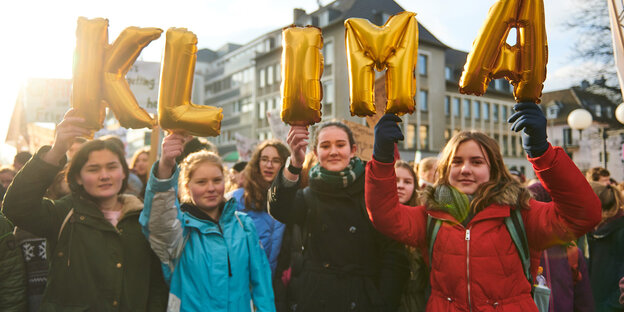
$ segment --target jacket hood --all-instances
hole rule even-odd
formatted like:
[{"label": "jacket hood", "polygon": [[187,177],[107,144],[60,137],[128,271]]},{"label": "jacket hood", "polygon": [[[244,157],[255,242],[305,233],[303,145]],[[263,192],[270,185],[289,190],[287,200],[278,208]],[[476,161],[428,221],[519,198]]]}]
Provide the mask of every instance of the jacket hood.
[{"label": "jacket hood", "polygon": [[603,238],[620,229],[624,229],[624,215],[620,213],[609,220],[602,224],[594,231],[590,234],[596,239],[600,239]]},{"label": "jacket hood", "polygon": [[127,194],[120,194],[119,196],[119,200],[122,204],[121,215],[120,219],[125,215],[130,212],[141,211],[143,208],[143,204],[140,199],[133,195]]},{"label": "jacket hood", "polygon": [[[517,184],[513,184],[506,187],[495,196],[489,201],[488,206],[494,204],[505,206],[517,206],[519,197],[524,188]],[[427,187],[424,191],[422,196],[424,196],[425,204],[428,207],[435,207],[434,202],[435,186],[431,187]],[[469,196],[472,202],[473,197]]]}]

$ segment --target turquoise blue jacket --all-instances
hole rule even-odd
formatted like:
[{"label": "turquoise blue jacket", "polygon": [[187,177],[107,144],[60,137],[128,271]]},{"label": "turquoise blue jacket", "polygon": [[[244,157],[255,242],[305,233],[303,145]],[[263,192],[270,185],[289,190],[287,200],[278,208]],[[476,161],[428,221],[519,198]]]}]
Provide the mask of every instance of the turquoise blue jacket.
[{"label": "turquoise blue jacket", "polygon": [[168,311],[251,311],[251,300],[259,311],[275,311],[274,299],[271,281],[271,271],[264,251],[261,245],[252,219],[244,213],[236,211],[237,206],[235,201],[231,200],[226,203],[218,223],[198,218],[187,212],[181,210],[177,195],[179,171],[177,167],[171,178],[162,180],[155,177],[158,163],[152,169],[146,190],[144,207],[139,220],[152,248],[162,263],[165,277],[170,287]]}]

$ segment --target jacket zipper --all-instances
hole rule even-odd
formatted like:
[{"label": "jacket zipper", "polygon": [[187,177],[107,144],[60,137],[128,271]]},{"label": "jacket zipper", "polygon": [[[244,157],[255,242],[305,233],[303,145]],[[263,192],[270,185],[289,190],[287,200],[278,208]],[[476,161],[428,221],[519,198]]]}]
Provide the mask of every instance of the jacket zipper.
[{"label": "jacket zipper", "polygon": [[[228,273],[229,277],[232,277],[231,262],[230,263],[229,251],[227,248],[227,244],[226,246],[226,250],[228,266]],[[217,225],[222,236],[225,241],[225,238],[223,234],[223,231],[221,227],[219,222],[217,222]]]},{"label": "jacket zipper", "polygon": [[470,263],[469,259],[470,255],[469,253],[470,245],[470,228],[469,228],[467,229],[466,230],[465,237],[467,249],[466,263],[467,265],[466,269],[467,271],[467,284],[468,298],[468,302],[469,310],[472,311],[471,298],[470,277],[470,271],[469,267]]}]

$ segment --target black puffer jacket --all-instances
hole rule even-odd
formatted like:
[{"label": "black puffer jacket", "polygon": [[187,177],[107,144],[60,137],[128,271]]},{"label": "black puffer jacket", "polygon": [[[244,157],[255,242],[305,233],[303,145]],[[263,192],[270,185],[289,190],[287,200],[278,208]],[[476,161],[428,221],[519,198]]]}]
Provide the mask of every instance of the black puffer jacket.
[{"label": "black puffer jacket", "polygon": [[289,298],[292,311],[393,311],[397,309],[402,291],[409,274],[406,251],[403,246],[382,235],[374,229],[367,216],[364,203],[364,175],[355,180],[351,185],[344,189],[335,189],[320,181],[311,180],[310,185],[305,192],[310,192],[311,198],[304,199],[304,190],[298,190],[296,186],[288,187],[284,185],[281,171],[269,189],[269,211],[277,220],[286,224],[297,224],[304,228],[308,238],[304,238],[305,251],[302,264],[293,268],[290,284],[294,297]]},{"label": "black puffer jacket", "polygon": [[4,216],[0,215],[0,309],[5,312],[20,311],[26,311],[27,307],[26,280],[24,263],[21,252],[16,242],[13,234],[14,226]]}]

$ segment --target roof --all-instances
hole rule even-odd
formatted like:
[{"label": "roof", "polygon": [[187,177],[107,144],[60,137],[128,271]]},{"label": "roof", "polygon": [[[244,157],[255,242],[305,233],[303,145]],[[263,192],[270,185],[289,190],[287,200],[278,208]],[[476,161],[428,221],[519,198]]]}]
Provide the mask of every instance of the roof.
[{"label": "roof", "polygon": [[[581,108],[588,110],[592,115],[594,121],[606,124],[613,128],[623,128],[624,126],[617,121],[614,114],[617,105],[608,99],[606,96],[590,92],[580,87],[572,87],[572,88],[543,93],[542,98],[542,109],[546,110],[551,106],[555,105],[559,106],[559,111],[556,118],[551,118],[555,124],[566,124],[569,113],[576,109]],[[596,106],[599,105],[603,111],[606,107],[610,107],[611,114],[607,117],[607,113],[603,112],[599,118],[596,114]]]}]

